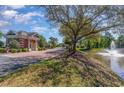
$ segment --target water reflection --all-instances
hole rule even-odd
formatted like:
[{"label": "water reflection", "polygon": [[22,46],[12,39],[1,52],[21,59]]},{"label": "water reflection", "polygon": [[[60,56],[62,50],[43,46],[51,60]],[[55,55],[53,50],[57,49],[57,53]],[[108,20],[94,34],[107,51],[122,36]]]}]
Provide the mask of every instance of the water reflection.
[{"label": "water reflection", "polygon": [[[119,75],[123,80],[124,78],[124,68],[121,68],[124,66],[124,62],[118,59],[124,59],[124,58],[114,57],[110,57],[110,66],[112,70],[113,71]],[[120,63],[121,63],[121,64],[120,65]]]},{"label": "water reflection", "polygon": [[123,79],[124,79],[124,57],[117,57],[110,55],[112,56],[109,56],[105,55],[107,56],[103,55],[105,56],[101,55],[96,55],[101,58],[98,59],[103,62],[109,66],[113,72],[114,72]]},{"label": "water reflection", "polygon": [[109,62],[109,65],[108,65],[111,69],[111,70],[121,77],[123,80],[124,78],[124,52],[123,54],[124,50],[124,49],[117,49],[114,41],[112,41],[110,47],[110,49],[104,49],[104,51],[102,52],[97,53],[100,57],[101,55],[101,57],[100,61],[104,60],[102,61],[108,64]]}]

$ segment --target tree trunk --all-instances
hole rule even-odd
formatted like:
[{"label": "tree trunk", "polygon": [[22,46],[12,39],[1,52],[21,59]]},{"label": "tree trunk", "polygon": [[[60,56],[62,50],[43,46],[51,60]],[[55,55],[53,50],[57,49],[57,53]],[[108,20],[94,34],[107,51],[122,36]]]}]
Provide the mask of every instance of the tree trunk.
[{"label": "tree trunk", "polygon": [[73,54],[76,52],[76,46],[77,42],[75,41],[73,41],[71,45],[71,49],[70,53]]},{"label": "tree trunk", "polygon": [[72,44],[69,49],[69,54],[65,57],[68,58],[74,54],[76,53],[76,43],[72,43]]},{"label": "tree trunk", "polygon": [[72,52],[75,53],[76,51],[76,43],[73,43],[72,48]]},{"label": "tree trunk", "polygon": [[68,48],[68,53],[70,54],[67,54],[66,58],[65,56],[66,59],[70,57],[71,56],[76,53],[76,46],[77,42],[75,41],[73,41]]}]

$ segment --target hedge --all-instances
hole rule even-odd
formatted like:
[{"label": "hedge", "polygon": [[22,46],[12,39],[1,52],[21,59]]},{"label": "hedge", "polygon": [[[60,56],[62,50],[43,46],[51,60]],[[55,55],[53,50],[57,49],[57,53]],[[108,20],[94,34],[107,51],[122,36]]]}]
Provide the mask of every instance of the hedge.
[{"label": "hedge", "polygon": [[6,53],[6,49],[4,48],[0,48],[0,53]]},{"label": "hedge", "polygon": [[22,48],[22,52],[28,52],[28,49],[26,48]]},{"label": "hedge", "polygon": [[[17,49],[12,48],[11,50],[10,48],[8,52],[14,53],[23,52],[28,52],[28,49],[27,48],[23,48]],[[7,49],[5,48],[0,48],[0,53],[7,53]]]}]

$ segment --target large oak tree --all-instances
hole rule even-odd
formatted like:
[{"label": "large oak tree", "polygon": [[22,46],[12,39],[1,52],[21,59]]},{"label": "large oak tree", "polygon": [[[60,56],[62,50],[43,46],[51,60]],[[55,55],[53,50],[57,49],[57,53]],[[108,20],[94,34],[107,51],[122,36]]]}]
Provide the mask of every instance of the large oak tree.
[{"label": "large oak tree", "polygon": [[119,28],[123,26],[124,26],[123,17],[123,6],[77,6],[71,5],[69,6],[42,6],[44,7],[46,12],[46,16],[51,22],[56,23],[59,27],[60,25],[60,33],[66,38],[70,39],[70,48],[72,53],[75,53],[76,51],[76,46],[77,42],[81,39],[85,39],[87,38],[94,37],[94,35],[100,32],[107,31],[109,31],[113,29]]}]

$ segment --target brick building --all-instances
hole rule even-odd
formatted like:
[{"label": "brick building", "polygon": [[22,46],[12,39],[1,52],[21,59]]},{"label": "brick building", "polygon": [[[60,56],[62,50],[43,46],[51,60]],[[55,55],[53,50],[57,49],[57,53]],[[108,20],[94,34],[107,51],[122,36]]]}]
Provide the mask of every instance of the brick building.
[{"label": "brick building", "polygon": [[14,32],[11,31],[7,33],[6,36],[6,44],[7,46],[12,39],[13,39],[18,41],[20,45],[21,48],[28,48],[30,52],[31,51],[35,51],[38,50],[38,40],[39,42],[38,34],[34,32],[26,32],[24,31]]}]

